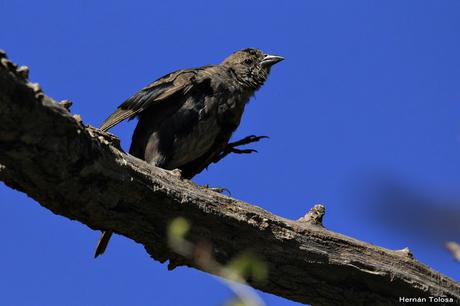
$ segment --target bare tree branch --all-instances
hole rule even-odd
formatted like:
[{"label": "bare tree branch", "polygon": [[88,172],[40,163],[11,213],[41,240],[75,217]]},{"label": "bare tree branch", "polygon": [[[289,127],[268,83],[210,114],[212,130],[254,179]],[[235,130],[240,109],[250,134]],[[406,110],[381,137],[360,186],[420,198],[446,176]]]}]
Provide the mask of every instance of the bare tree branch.
[{"label": "bare tree branch", "polygon": [[143,244],[151,257],[163,263],[169,259],[169,268],[185,265],[203,269],[192,260],[176,253],[168,244],[166,232],[169,222],[180,215],[184,217],[192,224],[186,240],[196,243],[205,240],[212,246],[212,256],[223,265],[246,249],[266,261],[270,274],[265,282],[247,281],[254,287],[292,300],[315,305],[383,305],[399,304],[399,297],[447,297],[460,302],[460,285],[415,260],[408,250],[396,251],[381,248],[329,231],[320,225],[325,210],[318,206],[304,218],[294,221],[276,216],[260,208],[202,188],[190,181],[182,180],[169,171],[153,167],[117,149],[106,135],[74,118],[64,106],[45,96],[37,86],[27,82],[25,68],[18,69],[3,56],[0,68],[0,179],[12,188],[24,192],[54,213],[82,223],[93,229],[109,229]]}]

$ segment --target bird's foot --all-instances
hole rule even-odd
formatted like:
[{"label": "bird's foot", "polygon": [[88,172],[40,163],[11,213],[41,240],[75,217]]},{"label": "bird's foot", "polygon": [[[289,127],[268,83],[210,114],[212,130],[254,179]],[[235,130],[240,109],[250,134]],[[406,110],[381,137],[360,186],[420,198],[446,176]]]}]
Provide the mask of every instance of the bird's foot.
[{"label": "bird's foot", "polygon": [[202,187],[205,189],[219,193],[223,193],[226,192],[230,195],[231,195],[230,191],[226,188],[216,187],[211,187],[207,184],[203,185]]},{"label": "bird's foot", "polygon": [[170,170],[171,174],[172,174],[177,177],[177,178],[181,180],[183,179],[183,175],[181,170],[177,168],[176,169]]},{"label": "bird's foot", "polygon": [[228,144],[226,147],[230,149],[232,153],[243,154],[252,153],[257,151],[253,149],[247,149],[243,150],[239,149],[236,149],[236,147],[260,141],[260,140],[266,138],[270,138],[267,136],[260,136],[250,135],[238,141],[233,142]]},{"label": "bird's foot", "polygon": [[238,149],[237,147],[260,141],[260,140],[266,138],[270,138],[267,136],[260,136],[250,135],[240,140],[227,144],[227,145],[221,153],[217,156],[213,162],[216,163],[231,153],[240,154],[244,154],[257,153],[258,151],[254,149]]}]

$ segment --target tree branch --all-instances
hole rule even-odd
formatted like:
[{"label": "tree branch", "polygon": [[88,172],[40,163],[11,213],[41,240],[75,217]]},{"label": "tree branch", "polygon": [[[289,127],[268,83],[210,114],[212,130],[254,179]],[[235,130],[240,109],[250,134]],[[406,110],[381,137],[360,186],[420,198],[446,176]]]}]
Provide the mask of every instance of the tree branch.
[{"label": "tree branch", "polygon": [[25,68],[19,69],[1,54],[0,73],[0,178],[6,185],[23,192],[54,213],[82,223],[93,229],[109,229],[143,244],[151,257],[163,263],[169,259],[169,267],[185,265],[203,269],[192,259],[177,254],[168,244],[166,233],[169,222],[179,216],[185,217],[192,224],[186,240],[196,243],[204,240],[212,246],[212,255],[219,264],[224,264],[245,250],[250,250],[265,261],[269,269],[269,275],[265,282],[247,281],[254,287],[292,300],[315,305],[385,305],[398,304],[400,297],[448,297],[460,302],[460,285],[415,260],[409,252],[383,249],[330,231],[320,226],[324,209],[317,205],[305,218],[295,221],[276,216],[260,208],[202,188],[187,180],[182,180],[169,171],[154,167],[117,149],[106,135],[74,118],[64,106],[45,96],[38,86],[28,82]]}]

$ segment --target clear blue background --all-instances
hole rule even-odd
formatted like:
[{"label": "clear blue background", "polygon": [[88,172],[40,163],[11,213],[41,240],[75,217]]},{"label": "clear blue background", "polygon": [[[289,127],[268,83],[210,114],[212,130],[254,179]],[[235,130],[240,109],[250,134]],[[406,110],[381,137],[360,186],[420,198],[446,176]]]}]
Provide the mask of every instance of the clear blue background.
[{"label": "clear blue background", "polygon": [[[175,69],[218,63],[230,53],[241,48],[254,47],[285,56],[286,60],[275,67],[268,81],[249,105],[235,139],[252,134],[272,137],[253,146],[260,153],[249,156],[231,156],[197,177],[196,182],[229,188],[234,197],[253,203],[283,217],[298,219],[316,202],[327,206],[325,224],[329,229],[391,249],[410,247],[416,258],[455,279],[460,280],[460,264],[455,262],[443,246],[446,240],[460,240],[460,189],[460,2],[456,0],[314,1],[42,1],[0,0],[0,45],[16,63],[31,66],[31,81],[39,82],[47,94],[55,98],[73,100],[73,113],[81,114],[85,123],[98,125],[126,98],[149,82]],[[166,266],[150,260],[142,246],[122,237],[114,237],[105,256],[94,261],[92,255],[99,234],[83,225],[52,214],[24,195],[0,185],[0,305],[219,305],[231,296],[229,290],[207,274],[184,267],[168,273]],[[127,149],[135,121],[113,129]],[[261,295],[269,305],[292,305],[297,304],[265,293]]]}]

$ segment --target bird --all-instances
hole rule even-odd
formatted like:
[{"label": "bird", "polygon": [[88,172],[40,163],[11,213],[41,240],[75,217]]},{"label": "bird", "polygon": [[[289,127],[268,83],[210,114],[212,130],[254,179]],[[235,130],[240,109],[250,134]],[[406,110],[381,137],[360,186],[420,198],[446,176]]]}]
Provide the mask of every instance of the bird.
[{"label": "bird", "polygon": [[[246,104],[267,79],[273,65],[285,59],[281,56],[268,54],[256,48],[247,48],[232,53],[219,64],[203,66],[198,68],[177,70],[162,77],[137,92],[120,105],[100,126],[100,130],[106,131],[124,120],[138,117],[138,122],[132,137],[129,153],[134,156],[158,167],[169,170],[179,169],[182,178],[189,179],[230,153],[251,153],[255,150],[240,150],[235,147],[257,141],[266,136],[249,136],[237,142],[229,143],[230,138],[239,125]],[[95,251],[95,257],[104,253],[113,231],[107,230],[102,233]]]}]

